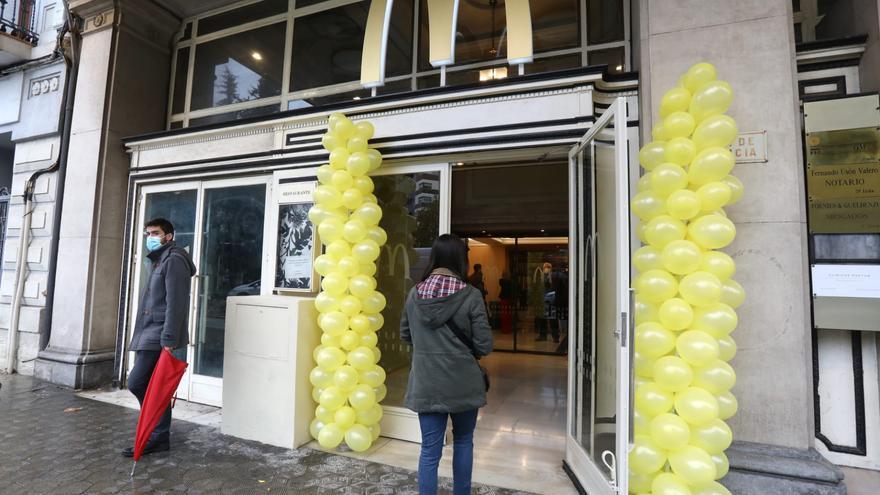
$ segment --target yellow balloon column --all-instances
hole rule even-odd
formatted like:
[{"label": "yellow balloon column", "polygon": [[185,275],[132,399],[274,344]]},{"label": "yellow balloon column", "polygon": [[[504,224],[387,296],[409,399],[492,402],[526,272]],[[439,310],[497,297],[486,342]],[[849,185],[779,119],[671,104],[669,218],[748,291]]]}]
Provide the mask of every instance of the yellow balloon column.
[{"label": "yellow balloon column", "polygon": [[368,141],[373,135],[373,125],[364,121],[354,124],[342,114],[332,114],[329,119],[329,129],[322,139],[323,146],[330,152],[329,163],[319,167],[317,173],[320,184],[313,193],[315,203],[308,216],[317,227],[319,238],[326,251],[315,260],[315,269],[322,277],[321,290],[314,303],[319,312],[318,323],[322,331],[321,344],[314,351],[313,356],[317,365],[310,373],[314,400],[318,405],[309,431],[324,448],[335,448],[343,441],[354,451],[365,451],[380,434],[379,423],[383,411],[379,403],[385,395],[385,371],[378,364],[377,331],[385,324],[381,312],[387,304],[384,296],[376,290],[376,261],[388,237],[378,224],[383,214],[373,193],[374,183],[367,173],[380,167],[382,159],[378,151],[368,147]]},{"label": "yellow balloon column", "polygon": [[730,174],[736,161],[728,147],[739,133],[733,119],[725,114],[734,96],[729,84],[716,78],[716,69],[709,63],[699,63],[691,67],[676,86],[663,96],[659,113],[661,120],[652,130],[654,141],[641,148],[638,158],[645,171],[638,184],[639,191],[632,201],[632,211],[641,219],[638,234],[644,245],[634,253],[633,263],[640,274],[634,280],[636,299],[634,445],[629,455],[630,493],[660,495],[729,495],[729,491],[716,481],[725,476],[730,466],[724,452],[732,442],[732,433],[725,421],[735,415],[738,403],[730,391],[737,378],[729,363],[738,349],[730,334],[738,324],[735,309],[745,300],[744,290],[732,277],[736,268],[730,256],[718,250],[732,243],[736,229],[722,208],[739,200],[744,189],[740,181]]}]

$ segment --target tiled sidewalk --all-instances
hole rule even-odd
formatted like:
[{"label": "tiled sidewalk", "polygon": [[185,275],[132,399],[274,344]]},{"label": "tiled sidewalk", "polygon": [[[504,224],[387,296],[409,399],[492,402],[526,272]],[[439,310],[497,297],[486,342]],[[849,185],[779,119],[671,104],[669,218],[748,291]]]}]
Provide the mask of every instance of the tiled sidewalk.
[{"label": "tiled sidewalk", "polygon": [[[73,392],[20,375],[0,375],[0,494],[183,493],[191,494],[210,493],[250,494],[263,493],[320,494],[417,494],[416,473],[409,470],[308,449],[288,450],[221,435],[216,428],[178,421],[172,424],[172,451],[143,457],[133,479],[128,479],[132,461],[120,456],[119,451],[131,442],[138,412],[125,408],[77,397]],[[513,494],[519,492],[475,484],[474,494]],[[451,492],[451,480],[441,478],[441,492]]]}]

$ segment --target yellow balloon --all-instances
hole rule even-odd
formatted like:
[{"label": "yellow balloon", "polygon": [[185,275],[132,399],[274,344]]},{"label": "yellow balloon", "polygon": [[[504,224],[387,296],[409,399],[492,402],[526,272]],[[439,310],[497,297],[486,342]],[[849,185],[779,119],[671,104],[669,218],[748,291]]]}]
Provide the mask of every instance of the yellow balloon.
[{"label": "yellow balloon", "polygon": [[738,401],[732,393],[728,391],[721,394],[715,397],[718,405],[719,411],[718,417],[723,420],[729,419],[735,415],[738,409]]},{"label": "yellow balloon", "polygon": [[331,185],[341,191],[344,191],[352,187],[354,182],[352,176],[347,171],[343,170],[335,170],[331,178]]},{"label": "yellow balloon", "polygon": [[365,140],[368,140],[372,138],[374,134],[374,126],[370,122],[366,121],[359,121],[355,126],[355,135],[361,137]]},{"label": "yellow balloon", "polygon": [[354,178],[353,186],[362,192],[365,196],[371,194],[374,190],[374,184],[371,178],[367,176],[359,176]]},{"label": "yellow balloon", "polygon": [[665,356],[658,359],[654,364],[653,377],[657,385],[662,389],[669,392],[677,392],[687,389],[693,380],[693,372],[690,366],[683,360],[676,356]]},{"label": "yellow balloon", "polygon": [[664,162],[665,150],[665,142],[661,141],[652,141],[641,148],[639,152],[639,161],[643,168],[649,171],[654,169],[658,165]]},{"label": "yellow balloon", "polygon": [[653,140],[658,141],[668,141],[673,136],[670,136],[663,125],[663,121],[660,121],[653,126],[652,131],[652,136]]},{"label": "yellow balloon", "polygon": [[352,256],[360,262],[365,263],[376,261],[380,253],[379,245],[374,241],[370,239],[363,239],[352,247]]},{"label": "yellow balloon", "polygon": [[719,279],[714,275],[708,272],[702,271],[696,271],[692,273],[684,276],[679,282],[679,292],[684,300],[694,306],[708,306],[719,302],[721,295],[722,285]]},{"label": "yellow balloon", "polygon": [[381,431],[380,425],[378,424],[374,424],[376,425],[371,425],[367,426],[371,434],[372,440],[376,441],[380,435]]},{"label": "yellow balloon", "polygon": [[333,336],[340,336],[344,331],[348,329],[349,319],[345,314],[339,311],[334,311],[325,314],[319,324],[323,331]]},{"label": "yellow balloon", "polygon": [[704,211],[712,211],[723,207],[730,201],[732,194],[730,187],[722,181],[715,181],[704,184],[697,190],[697,194],[700,198],[702,207]]},{"label": "yellow balloon", "polygon": [[729,204],[734,204],[738,202],[741,198],[743,194],[744,188],[743,184],[739,179],[732,175],[728,175],[721,180],[731,188],[732,194]]},{"label": "yellow balloon", "polygon": [[[691,495],[731,495],[731,492],[725,487],[716,481],[692,487]],[[717,479],[721,479],[723,475],[716,474]]]},{"label": "yellow balloon", "polygon": [[635,437],[633,445],[628,456],[629,464],[629,468],[634,472],[640,474],[645,475],[659,471],[667,461],[667,451],[655,442],[648,436]]},{"label": "yellow balloon", "polygon": [[[651,303],[642,301],[637,299],[634,309],[635,309],[635,323],[638,324],[649,322],[659,322],[659,317],[658,315],[659,309],[658,305]],[[633,287],[638,287],[634,283]]]},{"label": "yellow balloon", "polygon": [[365,384],[358,384],[348,397],[348,401],[355,410],[360,411],[366,410],[372,408],[376,403],[376,396],[373,388]]},{"label": "yellow balloon", "polygon": [[690,139],[683,137],[678,137],[672,139],[666,143],[664,156],[665,162],[674,163],[683,166],[687,166],[695,157],[697,152],[695,144]]},{"label": "yellow balloon", "polygon": [[727,363],[719,359],[716,359],[705,366],[695,369],[693,385],[702,388],[715,395],[728,391],[736,384],[736,374],[732,367]]},{"label": "yellow balloon", "polygon": [[645,174],[640,177],[637,183],[637,192],[643,192],[648,191],[652,188],[651,181],[651,177],[650,172],[646,172]]},{"label": "yellow balloon", "polygon": [[676,87],[667,91],[662,98],[659,107],[659,114],[662,119],[674,112],[684,112],[689,108],[691,97],[691,92],[682,87]]},{"label": "yellow balloon", "polygon": [[649,245],[641,247],[633,254],[632,263],[640,273],[653,269],[663,269],[663,263],[661,257],[661,252],[658,248]]},{"label": "yellow balloon", "polygon": [[709,454],[716,466],[716,480],[721,479],[726,476],[729,471],[729,461],[726,455],[722,452],[717,454]]},{"label": "yellow balloon", "polygon": [[735,159],[732,153],[729,149],[720,147],[710,147],[700,151],[692,161],[688,170],[689,183],[699,186],[711,182],[720,181],[726,177],[734,167]]},{"label": "yellow balloon", "polygon": [[651,182],[653,190],[665,198],[675,191],[686,188],[688,184],[688,176],[686,171],[679,165],[672,163],[663,163],[656,167],[651,174]]},{"label": "yellow balloon", "polygon": [[688,225],[687,234],[698,244],[705,249],[717,249],[722,248],[730,244],[736,236],[736,230],[734,224],[728,219],[722,216],[715,214],[710,214],[699,217]]},{"label": "yellow balloon", "polygon": [[382,158],[381,153],[377,150],[372,148],[367,150],[367,152],[370,162],[370,170],[375,170],[380,167],[382,162]]},{"label": "yellow balloon", "polygon": [[342,196],[343,198],[343,205],[350,210],[354,210],[364,203],[364,199],[363,195],[359,190],[354,188],[349,189],[344,191]]},{"label": "yellow balloon", "polygon": [[675,335],[660,324],[655,322],[641,323],[635,328],[635,345],[637,350],[643,355],[649,358],[657,358],[665,355],[674,349],[676,340]]},{"label": "yellow balloon", "polygon": [[356,412],[357,423],[367,426],[379,423],[383,415],[382,407],[378,404],[375,404],[368,409],[360,410]]},{"label": "yellow balloon", "polygon": [[638,216],[641,220],[647,221],[666,213],[666,200],[659,193],[649,190],[637,194],[633,199],[631,203],[631,207],[634,214]]},{"label": "yellow balloon", "polygon": [[706,306],[696,308],[694,318],[693,329],[702,330],[716,338],[720,338],[727,335],[735,329],[738,322],[738,318],[736,312],[729,306],[721,302]]},{"label": "yellow balloon", "polygon": [[703,253],[700,265],[700,270],[711,273],[723,281],[728,279],[735,274],[735,263],[731,257],[725,253],[718,251],[708,251]]},{"label": "yellow balloon", "polygon": [[360,334],[357,333],[351,330],[347,330],[339,336],[340,347],[346,351],[350,351],[354,349],[360,345]]},{"label": "yellow balloon", "polygon": [[648,378],[653,378],[653,366],[656,361],[656,359],[643,355],[638,351],[633,352],[633,368],[637,377]]},{"label": "yellow balloon", "polygon": [[686,112],[673,112],[670,115],[663,119],[663,127],[667,135],[670,139],[681,138],[687,138],[694,131],[696,124],[694,117]]},{"label": "yellow balloon", "polygon": [[325,388],[333,383],[333,373],[319,366],[314,367],[310,372],[309,379],[311,384],[316,387]]},{"label": "yellow balloon", "polygon": [[[657,383],[646,383],[636,387],[635,398],[635,406],[641,413],[651,417],[668,412],[672,409],[674,397],[672,393],[662,388]],[[654,368],[656,373],[656,362]]]},{"label": "yellow balloon", "polygon": [[636,290],[640,298],[647,302],[654,303],[659,303],[674,296],[678,289],[677,282],[673,276],[664,270],[649,270],[641,275],[637,281]]},{"label": "yellow balloon", "polygon": [[377,331],[384,327],[384,318],[382,314],[366,314],[367,317],[370,321],[370,329],[373,331]]},{"label": "yellow balloon", "polygon": [[348,284],[348,279],[338,272],[332,272],[323,278],[321,284],[322,289],[331,295],[338,296],[343,295],[347,288]]},{"label": "yellow balloon", "polygon": [[708,82],[716,80],[717,76],[717,72],[715,68],[712,64],[703,62],[692,65],[681,79],[684,86],[692,95],[696,93]]},{"label": "yellow balloon", "polygon": [[690,330],[682,333],[677,339],[675,346],[678,355],[689,364],[697,367],[706,365],[719,358],[720,353],[720,349],[718,341],[710,335],[704,332],[697,330]]},{"label": "yellow balloon", "polygon": [[371,348],[376,346],[378,342],[378,336],[373,332],[369,332],[364,334],[359,334],[359,343],[358,345],[367,347]]},{"label": "yellow balloon", "polygon": [[348,118],[342,113],[338,112],[334,112],[329,115],[328,120],[328,129],[332,132],[335,127],[339,122]]},{"label": "yellow balloon", "polygon": [[675,394],[674,401],[674,405],[676,413],[691,425],[703,425],[719,417],[719,403],[715,396],[703,389],[698,387],[690,387]]},{"label": "yellow balloon", "polygon": [[353,408],[347,406],[343,406],[334,412],[334,421],[339,427],[343,429],[347,429],[354,425],[356,421],[356,414]]},{"label": "yellow balloon", "polygon": [[373,388],[374,392],[376,395],[376,400],[377,404],[383,401],[387,394],[387,388],[385,384],[383,384]]},{"label": "yellow balloon", "polygon": [[698,447],[690,445],[669,454],[669,463],[673,472],[690,485],[699,485],[713,482],[717,473],[714,462],[706,451]]},{"label": "yellow balloon", "polygon": [[684,275],[693,272],[698,269],[702,258],[702,252],[696,244],[687,240],[676,240],[667,244],[660,253],[660,261],[662,268],[676,275]]},{"label": "yellow balloon", "polygon": [[365,175],[370,169],[370,159],[368,154],[362,150],[353,153],[346,159],[346,168],[353,177],[360,177]]},{"label": "yellow balloon", "polygon": [[701,150],[711,147],[725,147],[731,144],[738,134],[738,129],[734,119],[726,115],[717,115],[704,119],[694,130],[692,138],[698,149]]},{"label": "yellow balloon", "polygon": [[360,273],[371,277],[375,275],[377,271],[377,265],[373,262],[368,263],[360,263]]},{"label": "yellow balloon", "polygon": [[337,135],[331,132],[327,132],[321,137],[322,145],[327,151],[331,151],[336,148],[341,146],[345,143]]},{"label": "yellow balloon", "polygon": [[336,265],[336,269],[342,274],[347,277],[352,277],[358,274],[360,270],[360,263],[356,259],[351,256],[346,256],[340,259]]},{"label": "yellow balloon", "polygon": [[348,353],[346,361],[358,370],[364,370],[369,368],[375,364],[374,359],[374,355],[370,348],[363,347],[362,346],[356,348]]},{"label": "yellow balloon", "polygon": [[686,189],[683,189],[672,192],[666,200],[666,207],[668,214],[674,218],[681,220],[688,220],[698,215],[702,208],[702,204],[698,195],[693,191]]},{"label": "yellow balloon", "polygon": [[688,444],[690,437],[690,429],[687,423],[675,414],[668,413],[664,413],[653,418],[650,423],[650,436],[654,443],[664,449],[669,450],[677,450],[682,448]]},{"label": "yellow balloon", "polygon": [[319,403],[320,399],[320,394],[323,393],[323,389],[318,387],[314,387],[312,390],[312,396],[313,402],[318,403]]},{"label": "yellow balloon", "polygon": [[678,476],[672,473],[665,472],[657,475],[652,482],[652,488],[651,495],[692,495],[692,493],[686,482]]},{"label": "yellow balloon", "polygon": [[[377,387],[385,382],[386,374],[382,367],[374,364],[373,366],[364,370],[359,373],[359,382],[366,384],[372,387]],[[374,335],[371,331],[371,335]]]},{"label": "yellow balloon", "polygon": [[[340,347],[340,340],[338,336],[331,335],[325,332],[322,332],[321,337],[321,344],[328,347]],[[319,320],[320,320],[323,315],[319,315]]]},{"label": "yellow balloon", "polygon": [[362,300],[364,311],[370,313],[379,313],[385,308],[386,304],[386,299],[383,294],[377,291],[373,291],[366,297]]},{"label": "yellow balloon", "polygon": [[314,268],[320,275],[325,276],[331,273],[337,269],[339,261],[338,259],[328,254],[324,254],[319,256],[315,259]]},{"label": "yellow balloon", "polygon": [[[345,223],[342,229],[342,235],[347,242],[354,244],[359,242],[365,238],[367,231],[366,226],[360,220],[350,220]],[[352,189],[349,191],[357,191],[356,189]],[[350,258],[357,261],[355,257]]]},{"label": "yellow balloon", "polygon": [[328,244],[333,241],[340,239],[343,233],[343,223],[335,218],[328,218],[319,224],[318,231],[323,244]]},{"label": "yellow balloon", "polygon": [[346,444],[355,452],[363,452],[369,449],[372,443],[372,436],[370,430],[365,426],[361,424],[355,424],[346,431],[344,436]]},{"label": "yellow balloon", "polygon": [[364,274],[353,276],[349,281],[349,291],[355,296],[362,299],[370,295],[374,290],[376,286],[375,280],[371,277]]},{"label": "yellow balloon", "polygon": [[347,149],[352,153],[360,152],[364,152],[367,148],[367,140],[362,137],[354,135],[348,139],[347,144]]},{"label": "yellow balloon", "polygon": [[354,389],[358,383],[359,375],[357,370],[353,367],[349,365],[342,365],[334,372],[333,379],[333,383],[339,390],[347,393]]},{"label": "yellow balloon", "polygon": [[352,316],[349,323],[350,328],[354,331],[359,334],[363,334],[371,331],[369,319],[363,314],[357,314],[359,315]]},{"label": "yellow balloon", "polygon": [[650,435],[651,429],[650,431],[651,421],[653,419],[642,414],[634,409],[630,412],[633,416],[633,429],[634,435],[640,436],[641,435]]},{"label": "yellow balloon", "polygon": [[727,279],[722,284],[722,291],[720,301],[733,308],[739,307],[745,301],[745,292],[742,286],[733,279]]},{"label": "yellow balloon", "polygon": [[719,353],[718,358],[724,361],[731,361],[736,354],[738,349],[734,339],[730,335],[726,335],[716,339],[719,349]]},{"label": "yellow balloon", "polygon": [[331,185],[332,177],[334,170],[329,164],[325,164],[318,167],[316,171],[316,175],[321,185]]},{"label": "yellow balloon", "polygon": [[728,425],[723,421],[719,419],[715,419],[705,425],[691,427],[690,444],[700,448],[711,454],[720,454],[730,446],[732,442],[732,432]]},{"label": "yellow balloon", "polygon": [[638,239],[644,244],[648,244],[646,233],[647,224],[643,221],[644,222],[636,222],[636,231]]},{"label": "yellow balloon", "polygon": [[645,234],[649,244],[661,249],[673,241],[684,239],[688,232],[688,228],[683,222],[668,215],[661,215],[650,220],[646,227]]},{"label": "yellow balloon", "polygon": [[320,395],[320,404],[332,411],[337,410],[345,404],[346,396],[337,386],[331,386],[324,389]]},{"label": "yellow balloon", "polygon": [[377,225],[381,219],[382,215],[382,210],[378,205],[370,203],[365,203],[355,210],[352,214],[352,218],[360,220],[366,225],[369,226]]},{"label": "yellow balloon", "polygon": [[330,164],[333,169],[338,170],[345,170],[350,154],[346,148],[342,147],[338,147],[331,151],[329,159]]},{"label": "yellow balloon", "polygon": [[344,434],[342,429],[334,423],[328,423],[320,431],[318,437],[318,443],[323,447],[327,449],[332,449],[338,446],[342,441]]},{"label": "yellow balloon", "polygon": [[350,244],[342,239],[337,239],[339,240],[334,241],[327,245],[326,253],[335,258],[338,259],[351,255],[351,249]]},{"label": "yellow balloon", "polygon": [[722,114],[728,110],[733,98],[733,91],[731,87],[726,81],[716,80],[703,84],[693,95],[691,99],[688,111],[698,123],[709,117]]},{"label": "yellow balloon", "polygon": [[661,304],[659,310],[659,318],[661,325],[670,330],[679,331],[689,327],[693,321],[694,315],[693,310],[690,304],[684,300],[679,298],[670,298]]},{"label": "yellow balloon", "polygon": [[330,217],[329,210],[318,204],[313,204],[309,210],[308,217],[311,222],[315,225],[319,224],[325,219]]},{"label": "yellow balloon", "polygon": [[317,440],[321,430],[322,430],[326,423],[315,417],[310,424],[309,430],[312,437]]},{"label": "yellow balloon", "polygon": [[315,188],[314,195],[315,202],[325,208],[332,209],[336,208],[342,205],[342,194],[335,188],[325,185],[321,185]]}]

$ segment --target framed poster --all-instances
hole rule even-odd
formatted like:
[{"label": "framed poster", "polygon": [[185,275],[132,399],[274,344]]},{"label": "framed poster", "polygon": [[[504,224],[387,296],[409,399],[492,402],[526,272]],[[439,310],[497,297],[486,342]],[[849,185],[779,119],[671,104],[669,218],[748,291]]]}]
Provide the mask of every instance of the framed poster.
[{"label": "framed poster", "polygon": [[316,286],[316,274],[314,270],[314,260],[320,247],[316,237],[316,228],[309,219],[308,214],[313,204],[313,194],[316,184],[313,178],[283,178],[278,180],[275,190],[277,219],[275,230],[274,269],[274,290],[279,291],[313,292]]}]

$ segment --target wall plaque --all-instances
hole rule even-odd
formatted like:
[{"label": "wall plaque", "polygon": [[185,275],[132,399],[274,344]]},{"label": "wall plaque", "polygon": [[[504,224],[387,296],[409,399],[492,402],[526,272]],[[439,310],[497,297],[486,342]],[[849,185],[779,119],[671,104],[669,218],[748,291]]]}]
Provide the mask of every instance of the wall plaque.
[{"label": "wall plaque", "polygon": [[806,137],[807,155],[807,185],[810,227],[811,233],[871,233],[880,232],[880,127],[824,131],[808,133]]}]

